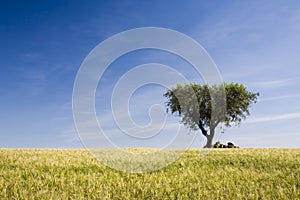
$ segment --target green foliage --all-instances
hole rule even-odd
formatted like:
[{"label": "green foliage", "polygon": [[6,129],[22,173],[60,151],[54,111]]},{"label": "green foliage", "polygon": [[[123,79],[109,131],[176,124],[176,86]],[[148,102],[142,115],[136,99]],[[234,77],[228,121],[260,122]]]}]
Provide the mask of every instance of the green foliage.
[{"label": "green foliage", "polygon": [[[240,124],[242,120],[246,118],[246,116],[250,114],[249,109],[251,105],[257,102],[258,93],[249,92],[244,85],[233,83],[222,83],[224,84],[211,86],[206,85],[190,84],[184,85],[178,84],[176,88],[169,89],[164,95],[167,99],[166,105],[167,107],[167,112],[171,112],[171,113],[182,117],[181,122],[186,126],[194,130],[200,129],[203,135],[208,138],[208,142],[207,146],[211,148],[211,142],[214,135],[214,129],[219,123],[223,123],[229,127],[233,124]],[[208,134],[208,130],[210,130],[210,134]]]},{"label": "green foliage", "polygon": [[[206,128],[209,128],[212,124],[215,126],[221,122],[225,122],[226,126],[230,126],[234,123],[238,124],[250,114],[249,110],[250,104],[256,103],[258,94],[247,91],[246,87],[241,84],[232,83],[228,84],[225,83],[220,86],[213,86],[193,84],[184,85],[178,84],[176,88],[168,90],[164,95],[168,99],[166,103],[167,107],[167,111],[169,111],[173,114],[177,114],[182,116],[182,122],[194,130],[198,129],[201,124]],[[222,102],[222,97],[224,98],[226,112],[216,111],[220,116],[212,121],[211,114],[212,116],[212,104],[214,103],[216,107],[214,109],[218,106],[225,106]],[[215,96],[215,100],[212,100],[211,96]],[[223,96],[217,94],[224,94]]]},{"label": "green foliage", "polygon": [[205,157],[201,158],[198,150],[189,150],[177,161],[162,170],[150,173],[136,174],[130,174],[117,171],[98,163],[87,150],[26,150],[0,149],[0,199],[198,199],[299,199],[300,193],[300,149],[212,149]]},{"label": "green foliage", "polygon": [[259,93],[254,93],[247,91],[246,87],[241,84],[229,83],[231,84],[225,84],[226,96],[226,106],[227,108],[225,118],[225,122],[227,126],[231,126],[232,123],[239,124],[240,124],[243,119],[246,119],[246,115],[250,115],[249,109],[251,105],[257,102],[257,98],[259,95]]}]

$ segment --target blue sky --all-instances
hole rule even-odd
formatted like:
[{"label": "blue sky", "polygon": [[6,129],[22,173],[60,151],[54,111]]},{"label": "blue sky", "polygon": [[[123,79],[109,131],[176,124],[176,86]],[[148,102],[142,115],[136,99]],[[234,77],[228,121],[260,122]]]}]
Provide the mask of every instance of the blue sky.
[{"label": "blue sky", "polygon": [[[82,146],[76,131],[72,115],[72,91],[77,71],[85,58],[94,47],[107,38],[119,32],[134,28],[150,26],[163,27],[179,31],[193,38],[205,48],[217,65],[225,82],[236,82],[245,84],[250,91],[260,92],[259,102],[251,108],[251,116],[238,127],[227,128],[218,138],[221,142],[232,141],[241,147],[300,147],[300,86],[300,1],[148,1],[16,1],[1,1],[0,12],[0,107],[0,147],[57,148],[81,148]],[[96,94],[96,107],[98,120],[106,124],[104,128],[122,146],[129,141],[119,136],[109,113],[110,97],[113,86],[122,74],[138,64],[153,62],[168,64],[191,79],[196,80],[192,69],[182,60],[165,52],[146,50],[139,52],[134,52],[117,59],[105,74]],[[130,106],[133,118],[140,126],[149,123],[147,110],[154,103],[163,105],[163,96],[164,88],[147,86],[138,90],[132,99]],[[173,132],[175,124],[179,119],[172,118],[165,137]],[[204,142],[204,138],[198,133],[193,147],[200,147]]]}]

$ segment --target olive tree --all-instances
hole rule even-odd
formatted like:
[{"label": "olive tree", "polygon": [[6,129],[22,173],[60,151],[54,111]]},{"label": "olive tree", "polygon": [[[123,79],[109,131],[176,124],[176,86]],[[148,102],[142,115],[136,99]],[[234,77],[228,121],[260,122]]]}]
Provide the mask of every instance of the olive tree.
[{"label": "olive tree", "polygon": [[253,93],[247,90],[247,89],[244,85],[235,83],[222,83],[224,84],[209,86],[210,85],[189,84],[183,85],[179,84],[174,88],[168,90],[164,95],[167,99],[166,104],[168,112],[181,117],[181,122],[187,127],[193,130],[201,130],[202,135],[206,137],[207,141],[206,145],[203,147],[211,148],[215,132],[215,128],[221,123],[228,127],[239,124],[250,114],[249,109],[251,105],[257,102],[258,93]]}]

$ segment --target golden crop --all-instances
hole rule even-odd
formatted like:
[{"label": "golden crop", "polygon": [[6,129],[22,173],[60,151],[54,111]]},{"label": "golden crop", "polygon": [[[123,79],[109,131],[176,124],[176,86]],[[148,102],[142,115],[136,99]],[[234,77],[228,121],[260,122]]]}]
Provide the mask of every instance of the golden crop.
[{"label": "golden crop", "polygon": [[204,157],[199,157],[199,150],[189,150],[177,161],[161,170],[147,173],[133,174],[117,171],[101,164],[87,150],[45,150],[23,149],[0,149],[0,199],[300,199],[300,149],[214,149]]}]

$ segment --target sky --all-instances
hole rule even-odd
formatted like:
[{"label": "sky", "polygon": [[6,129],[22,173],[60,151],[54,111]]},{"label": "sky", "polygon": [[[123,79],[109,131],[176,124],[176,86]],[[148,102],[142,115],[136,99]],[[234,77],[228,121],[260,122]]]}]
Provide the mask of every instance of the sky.
[{"label": "sky", "polygon": [[[159,27],[171,29],[185,34],[201,44],[216,64],[224,81],[244,84],[249,91],[261,93],[257,103],[250,108],[251,115],[240,125],[224,129],[226,130],[215,138],[223,143],[230,141],[242,147],[285,148],[300,148],[300,142],[300,55],[300,2],[295,0],[253,1],[167,1],[80,1],[63,0],[27,1],[2,0],[0,8],[0,124],[0,148],[83,148],[83,144],[75,127],[72,111],[72,99],[73,87],[78,70],[86,57],[97,45],[115,34],[131,29],[145,27]],[[145,49],[123,55],[111,64],[99,82],[95,97],[95,107],[98,121],[103,125],[103,129],[114,143],[122,147],[148,146],[146,141],[132,141],[121,133],[111,114],[111,95],[115,85],[121,76],[138,65],[149,63],[162,63],[175,69],[192,81],[203,85],[203,79],[197,76],[192,67],[182,59],[170,53],[157,50]],[[139,88],[129,101],[129,108],[132,119],[138,126],[145,126],[151,122],[148,112],[152,105],[160,105],[160,113],[166,99],[162,95],[167,89],[153,84]],[[179,126],[179,118],[164,114],[167,119],[165,130],[156,138],[154,147],[161,147],[173,137]],[[196,132],[192,148],[201,148],[205,143],[205,138]]]}]

